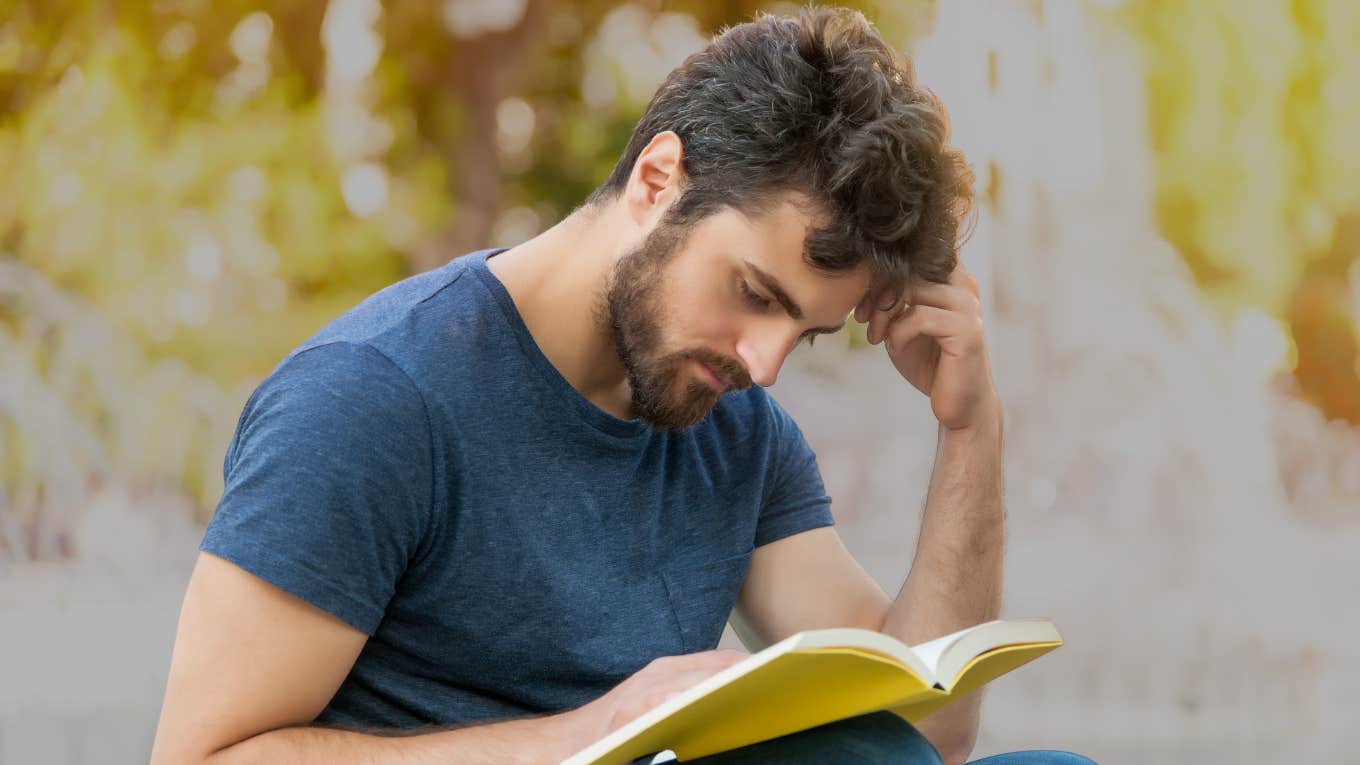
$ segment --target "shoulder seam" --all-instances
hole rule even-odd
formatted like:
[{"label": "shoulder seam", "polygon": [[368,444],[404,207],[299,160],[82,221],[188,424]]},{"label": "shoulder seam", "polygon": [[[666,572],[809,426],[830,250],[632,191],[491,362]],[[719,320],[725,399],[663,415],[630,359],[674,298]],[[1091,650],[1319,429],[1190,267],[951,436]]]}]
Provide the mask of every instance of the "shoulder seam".
[{"label": "shoulder seam", "polygon": [[435,459],[432,420],[426,398],[419,386],[407,371],[387,354],[367,340],[330,340],[299,350],[295,355],[301,355],[309,351],[335,345],[357,347],[370,351],[382,359],[405,379],[420,401],[426,426],[427,440],[426,446],[431,468],[431,481],[428,490],[425,512],[426,517],[418,547],[423,545],[433,527],[434,506],[441,470]]},{"label": "shoulder seam", "polygon": [[[433,425],[427,401],[421,388],[406,370],[383,351],[367,341],[363,341],[363,345],[382,357],[406,379],[420,400],[426,424],[427,442],[426,446],[431,468],[431,479],[426,504],[426,519],[418,548],[423,547],[433,527],[435,498],[437,497],[437,487],[440,474],[440,466],[436,463],[433,434]],[[461,274],[445,286],[455,283]]]}]

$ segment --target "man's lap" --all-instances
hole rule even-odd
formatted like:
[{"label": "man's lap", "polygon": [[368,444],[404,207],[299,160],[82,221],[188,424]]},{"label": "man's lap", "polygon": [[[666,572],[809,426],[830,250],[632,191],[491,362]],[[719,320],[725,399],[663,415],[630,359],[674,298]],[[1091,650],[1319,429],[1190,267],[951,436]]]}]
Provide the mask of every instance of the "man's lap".
[{"label": "man's lap", "polygon": [[[698,765],[756,765],[760,763],[784,763],[788,765],[820,765],[827,762],[842,765],[941,765],[940,757],[930,743],[907,722],[889,712],[880,712],[838,722],[767,741],[689,761]],[[1094,765],[1089,759],[1065,752],[1047,751],[1029,751],[999,755],[975,761],[974,765]],[[648,757],[637,762],[649,762]]]}]

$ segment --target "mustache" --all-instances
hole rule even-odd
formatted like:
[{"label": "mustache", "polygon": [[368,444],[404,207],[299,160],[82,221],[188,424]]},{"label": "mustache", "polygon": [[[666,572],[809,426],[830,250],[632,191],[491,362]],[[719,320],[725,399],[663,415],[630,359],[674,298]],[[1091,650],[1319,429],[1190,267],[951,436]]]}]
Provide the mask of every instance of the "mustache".
[{"label": "mustache", "polygon": [[702,348],[694,348],[682,352],[677,355],[682,358],[700,361],[711,369],[721,382],[734,391],[746,389],[752,385],[752,380],[741,363],[724,355]]}]

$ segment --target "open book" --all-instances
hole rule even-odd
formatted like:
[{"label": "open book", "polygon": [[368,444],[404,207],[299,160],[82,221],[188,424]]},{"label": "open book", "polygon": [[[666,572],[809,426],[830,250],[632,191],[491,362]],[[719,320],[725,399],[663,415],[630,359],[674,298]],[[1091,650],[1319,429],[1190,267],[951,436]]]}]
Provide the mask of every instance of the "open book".
[{"label": "open book", "polygon": [[842,719],[888,709],[914,723],[948,702],[1062,645],[1057,629],[1048,619],[1021,619],[988,622],[912,647],[882,633],[852,627],[801,632],[759,652],[661,704],[564,761],[563,765],[612,765],[664,750],[672,750],[682,761],[751,744]]}]

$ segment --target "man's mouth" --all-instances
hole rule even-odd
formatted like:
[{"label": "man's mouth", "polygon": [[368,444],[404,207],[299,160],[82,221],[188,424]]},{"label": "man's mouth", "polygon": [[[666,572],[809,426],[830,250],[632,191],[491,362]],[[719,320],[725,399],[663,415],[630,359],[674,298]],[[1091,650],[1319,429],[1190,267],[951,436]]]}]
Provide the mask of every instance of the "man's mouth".
[{"label": "man's mouth", "polygon": [[709,367],[701,361],[696,360],[701,378],[712,388],[719,393],[725,393],[731,386],[721,378]]}]

